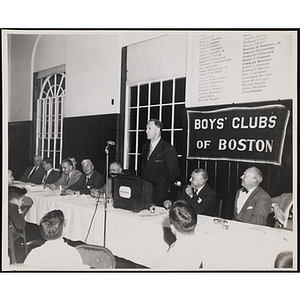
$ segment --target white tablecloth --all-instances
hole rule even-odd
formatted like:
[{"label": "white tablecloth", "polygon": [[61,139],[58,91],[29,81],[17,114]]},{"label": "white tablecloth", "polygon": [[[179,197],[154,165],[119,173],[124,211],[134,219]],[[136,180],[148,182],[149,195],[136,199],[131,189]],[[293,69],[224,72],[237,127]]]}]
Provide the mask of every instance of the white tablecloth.
[{"label": "white tablecloth", "polygon": [[[296,232],[231,221],[227,230],[220,224],[215,224],[212,217],[198,216],[198,222],[195,233],[200,238],[202,245],[204,270],[260,270],[273,269],[274,261],[279,252],[288,250],[296,252]],[[156,208],[156,212],[152,214],[148,211],[143,211],[139,213],[114,208],[108,204],[107,213],[106,236],[106,245],[115,255],[149,267],[156,265],[166,252],[168,247],[163,238],[163,225],[167,212],[164,208]],[[38,224],[44,214],[54,209],[61,209],[64,213],[66,221],[64,236],[72,240],[78,240],[85,241],[88,230],[96,205],[96,199],[89,196],[60,196],[55,192],[46,191],[42,192],[31,192],[27,194],[33,199],[34,204],[29,211],[26,217],[26,221]],[[99,204],[89,235],[86,242],[92,244],[103,245],[104,219],[104,204]]]}]

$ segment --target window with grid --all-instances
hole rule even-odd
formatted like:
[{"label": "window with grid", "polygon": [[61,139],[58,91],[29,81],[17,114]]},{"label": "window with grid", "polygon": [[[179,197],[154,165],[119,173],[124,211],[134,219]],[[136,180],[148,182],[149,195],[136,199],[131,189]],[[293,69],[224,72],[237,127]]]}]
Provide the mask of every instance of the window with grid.
[{"label": "window with grid", "polygon": [[176,78],[158,81],[134,84],[127,87],[127,111],[126,120],[125,141],[127,141],[128,148],[125,152],[124,167],[132,170],[136,170],[140,175],[141,171],[141,155],[142,145],[147,141],[145,131],[146,124],[149,119],[159,119],[163,124],[162,138],[166,140],[176,148],[179,157],[182,156],[183,128],[183,110],[185,106],[185,100],[186,80],[185,76],[180,78]]},{"label": "window with grid", "polygon": [[53,167],[58,169],[62,159],[62,143],[63,121],[63,105],[65,97],[65,73],[57,73],[59,74],[54,74],[41,79],[41,89],[39,97],[37,100],[37,108],[36,115],[37,113],[36,134],[36,154],[40,154],[43,158],[50,157],[53,159]]}]

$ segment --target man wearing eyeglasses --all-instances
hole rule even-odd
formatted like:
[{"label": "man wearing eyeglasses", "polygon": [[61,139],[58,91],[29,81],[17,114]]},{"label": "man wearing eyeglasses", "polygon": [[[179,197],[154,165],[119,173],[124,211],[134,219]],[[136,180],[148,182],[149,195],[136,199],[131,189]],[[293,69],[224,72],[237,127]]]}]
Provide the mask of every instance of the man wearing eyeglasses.
[{"label": "man wearing eyeglasses", "polygon": [[206,170],[198,168],[194,170],[191,175],[190,183],[184,187],[179,199],[185,200],[193,206],[198,214],[201,214],[211,216],[215,216],[216,204],[216,198],[217,194],[207,183],[208,178],[208,174]]},{"label": "man wearing eyeglasses", "polygon": [[234,220],[253,224],[262,225],[266,225],[268,216],[271,210],[272,201],[268,193],[266,192],[259,186],[263,179],[263,174],[259,169],[255,167],[250,168],[246,169],[241,177],[242,181],[242,188],[237,191],[235,200],[234,211]]}]

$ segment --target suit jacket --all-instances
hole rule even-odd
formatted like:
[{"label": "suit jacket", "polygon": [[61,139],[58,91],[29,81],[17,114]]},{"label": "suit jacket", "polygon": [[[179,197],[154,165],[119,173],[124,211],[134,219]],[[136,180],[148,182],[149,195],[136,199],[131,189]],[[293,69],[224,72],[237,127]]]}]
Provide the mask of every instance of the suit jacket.
[{"label": "suit jacket", "polygon": [[260,225],[266,225],[268,216],[271,210],[271,199],[268,193],[265,192],[262,188],[258,186],[253,191],[247,200],[239,213],[237,215],[237,200],[242,189],[242,188],[237,191],[236,195],[234,208],[234,212],[233,216],[235,220],[248,223]]},{"label": "suit jacket", "polygon": [[67,175],[63,173],[62,174],[58,181],[57,180],[54,184],[57,188],[61,185],[64,190],[69,188],[72,185],[77,182],[80,178],[82,174],[79,170],[75,169],[71,172],[71,178],[70,178],[68,183],[67,184],[68,175]]},{"label": "suit jacket", "polygon": [[81,194],[88,194],[90,193],[90,189],[99,189],[102,185],[102,175],[98,172],[95,170],[93,170],[93,172],[91,176],[86,183],[86,174],[82,174],[80,178],[77,182],[70,186],[68,188],[74,191],[80,191]]},{"label": "suit jacket", "polygon": [[32,167],[28,167],[19,180],[25,182],[30,182],[36,184],[41,184],[42,182],[42,180],[45,174],[45,170],[40,166],[38,168],[31,176],[30,178],[27,178],[34,166],[30,166]]},{"label": "suit jacket", "polygon": [[187,185],[184,187],[182,192],[180,195],[179,199],[181,200],[185,200],[193,206],[198,214],[206,215],[211,216],[215,216],[216,206],[216,198],[217,194],[208,184],[204,184],[206,185],[201,189],[199,193],[191,198],[187,195],[185,191],[187,187]]},{"label": "suit jacket", "polygon": [[44,184],[50,184],[54,183],[59,180],[60,176],[61,176],[59,171],[55,171],[57,170],[52,169],[45,181]]},{"label": "suit jacket", "polygon": [[161,138],[157,145],[151,154],[148,161],[147,158],[149,150],[150,141],[144,144],[142,150],[142,178],[148,182],[152,183],[153,187],[153,203],[162,206],[164,200],[167,200],[169,197],[168,189],[175,181],[179,179],[180,175],[180,169],[178,161],[176,149],[166,141]]}]

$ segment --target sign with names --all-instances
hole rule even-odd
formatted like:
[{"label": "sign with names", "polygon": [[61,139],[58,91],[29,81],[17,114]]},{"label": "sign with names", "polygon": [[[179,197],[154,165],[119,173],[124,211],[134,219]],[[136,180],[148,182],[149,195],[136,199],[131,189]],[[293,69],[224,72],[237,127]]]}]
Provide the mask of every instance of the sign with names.
[{"label": "sign with names", "polygon": [[187,88],[187,107],[191,107],[259,101],[286,99],[294,99],[296,91],[296,33],[288,31],[241,31],[225,32],[212,31],[191,34],[188,38]]}]

